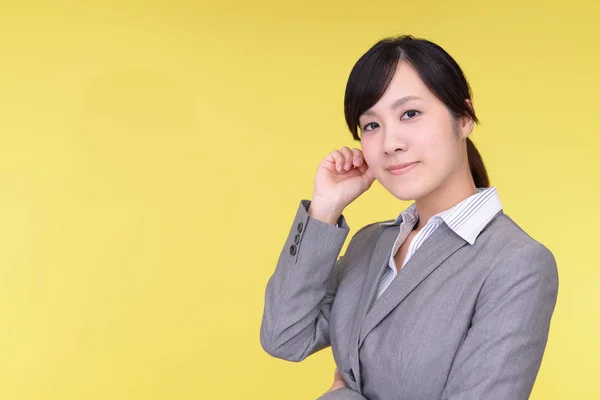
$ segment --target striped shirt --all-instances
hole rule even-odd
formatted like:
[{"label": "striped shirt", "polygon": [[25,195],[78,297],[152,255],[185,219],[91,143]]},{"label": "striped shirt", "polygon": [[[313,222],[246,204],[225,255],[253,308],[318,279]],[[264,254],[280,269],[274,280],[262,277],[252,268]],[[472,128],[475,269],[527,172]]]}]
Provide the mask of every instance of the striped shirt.
[{"label": "striped shirt", "polygon": [[[402,268],[431,234],[444,222],[459,236],[472,245],[482,230],[502,208],[496,187],[479,188],[477,193],[467,198],[448,210],[439,213],[433,216],[411,241],[408,251],[401,267]],[[393,246],[388,265],[383,274],[378,288],[377,299],[386,290],[398,273],[394,257],[399,248],[419,221],[416,205],[412,205],[400,214],[394,222],[382,223],[382,225],[400,225],[400,232]]]}]

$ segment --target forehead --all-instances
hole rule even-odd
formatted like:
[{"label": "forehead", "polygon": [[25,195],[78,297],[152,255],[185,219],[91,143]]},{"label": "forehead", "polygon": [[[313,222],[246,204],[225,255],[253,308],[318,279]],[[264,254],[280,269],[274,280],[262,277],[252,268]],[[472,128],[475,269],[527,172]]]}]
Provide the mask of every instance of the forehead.
[{"label": "forehead", "polygon": [[390,83],[384,94],[378,103],[385,103],[388,101],[393,101],[399,97],[410,96],[416,96],[422,99],[430,99],[433,95],[422,80],[415,69],[407,62],[400,61],[397,67],[391,82]]},{"label": "forehead", "polygon": [[383,95],[372,107],[364,112],[360,117],[382,115],[391,111],[393,112],[397,109],[405,104],[421,103],[425,102],[434,107],[442,104],[439,100],[428,88],[411,64],[405,61],[400,61],[397,66],[391,81]]}]

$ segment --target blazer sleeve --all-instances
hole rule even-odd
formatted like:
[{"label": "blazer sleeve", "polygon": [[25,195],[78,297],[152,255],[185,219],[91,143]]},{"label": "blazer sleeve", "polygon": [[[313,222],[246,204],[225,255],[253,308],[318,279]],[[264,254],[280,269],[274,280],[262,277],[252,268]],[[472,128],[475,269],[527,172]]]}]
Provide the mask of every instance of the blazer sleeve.
[{"label": "blazer sleeve", "polygon": [[267,284],[262,322],[260,329],[260,341],[264,350],[274,357],[292,361],[300,361],[329,345],[329,315],[337,287],[337,273],[343,266],[343,258],[337,259],[350,230],[342,214],[336,226],[325,223],[308,215],[309,200],[302,200],[297,211],[273,274]]},{"label": "blazer sleeve", "polygon": [[555,258],[549,250],[537,242],[531,242],[506,257],[495,266],[483,285],[476,304],[470,327],[456,355],[442,396],[442,400],[501,399],[526,400],[530,396],[541,362],[547,341],[550,323],[557,299],[558,289],[558,276]]},{"label": "blazer sleeve", "polygon": [[330,345],[329,332],[329,322],[330,311],[337,288],[339,272],[344,268],[344,257],[338,257],[350,229],[342,215],[336,225],[327,224],[308,215],[309,200],[302,200],[295,216],[285,244],[281,252],[274,272],[267,283],[263,316],[260,331],[260,341],[263,348],[267,353],[275,357],[291,361],[300,361],[312,354]]},{"label": "blazer sleeve", "polygon": [[331,392],[328,392],[318,398],[317,400],[368,400],[357,392],[356,392],[349,388],[345,387],[341,388],[335,390]]}]

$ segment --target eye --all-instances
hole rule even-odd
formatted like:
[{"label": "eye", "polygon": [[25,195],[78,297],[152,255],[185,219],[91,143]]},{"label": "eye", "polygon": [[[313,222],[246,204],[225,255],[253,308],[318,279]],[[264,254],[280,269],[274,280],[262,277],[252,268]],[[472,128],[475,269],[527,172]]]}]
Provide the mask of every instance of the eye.
[{"label": "eye", "polygon": [[[414,109],[410,109],[403,113],[401,119],[414,119],[417,115],[421,113],[420,111]],[[409,118],[404,118],[404,116],[406,116]]]},{"label": "eye", "polygon": [[[364,131],[369,131],[374,129],[378,127],[378,124],[374,122],[370,122],[372,123],[368,123],[361,129]],[[371,129],[368,128],[371,127]]]}]

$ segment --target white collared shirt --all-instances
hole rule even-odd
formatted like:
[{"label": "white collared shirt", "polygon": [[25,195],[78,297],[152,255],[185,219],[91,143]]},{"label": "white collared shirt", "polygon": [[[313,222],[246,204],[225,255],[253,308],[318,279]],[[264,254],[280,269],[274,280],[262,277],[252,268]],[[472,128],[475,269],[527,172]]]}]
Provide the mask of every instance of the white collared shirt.
[{"label": "white collared shirt", "polygon": [[[483,229],[498,212],[503,208],[495,187],[489,188],[478,188],[478,193],[471,196],[449,209],[434,215],[412,240],[401,268],[403,267],[425,241],[437,228],[443,222],[459,236],[472,245]],[[414,203],[400,214],[394,222],[381,223],[381,225],[400,225],[400,232],[392,249],[388,265],[383,274],[378,288],[377,299],[384,292],[398,274],[394,257],[400,247],[418,222],[419,217]]]}]

